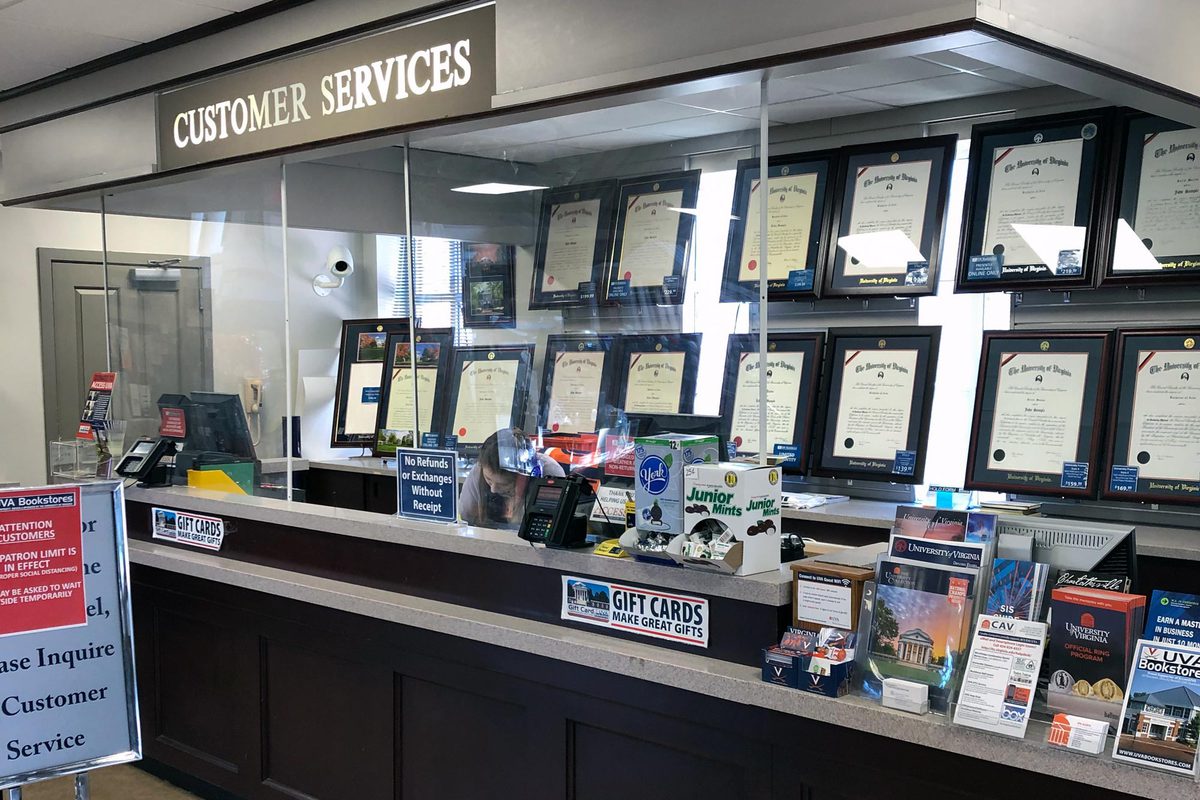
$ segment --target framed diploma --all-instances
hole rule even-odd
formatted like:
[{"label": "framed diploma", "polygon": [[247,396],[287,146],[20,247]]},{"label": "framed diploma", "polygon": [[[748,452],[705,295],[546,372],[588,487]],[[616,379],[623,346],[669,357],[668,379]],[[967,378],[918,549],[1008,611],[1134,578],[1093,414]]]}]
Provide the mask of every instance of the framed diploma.
[{"label": "framed diploma", "polygon": [[[758,334],[736,334],[729,336],[722,395],[721,416],[725,423],[724,439],[733,443],[739,454],[755,454],[764,451],[789,457],[784,464],[785,471],[804,472],[807,467],[815,401],[823,352],[824,333],[773,333],[769,335],[765,372],[760,358]],[[764,376],[767,383],[767,438],[764,446],[760,438],[760,382]]]},{"label": "framed diploma", "polygon": [[825,295],[910,295],[933,294],[936,290],[943,225],[957,136],[949,135],[846,148],[841,153],[839,175],[841,196],[834,228],[833,258],[825,279]]},{"label": "framed diploma", "polygon": [[681,172],[624,180],[619,186],[613,251],[606,289],[606,300],[624,304],[678,304],[682,302],[687,258],[694,226],[701,170]]},{"label": "framed diploma", "polygon": [[768,298],[815,297],[819,292],[831,204],[829,198],[834,159],[832,153],[810,153],[774,157],[769,160],[767,185],[764,189],[757,158],[738,161],[721,298],[722,302],[751,302],[759,299],[761,210],[766,197],[768,221]]},{"label": "framed diploma", "polygon": [[591,305],[597,298],[597,287],[602,286],[611,242],[617,185],[615,180],[550,189],[542,193],[530,302],[530,309],[543,309],[566,306]]},{"label": "framed diploma", "polygon": [[1142,284],[1200,281],[1200,130],[1154,116],[1132,112],[1124,118],[1121,174],[1118,190],[1116,223],[1111,233],[1110,258],[1103,283]]},{"label": "framed diploma", "polygon": [[1093,111],[973,126],[956,289],[960,292],[1032,288],[1070,289],[1093,285],[1092,265],[1100,255],[1104,192],[1100,175],[1106,161],[1112,118],[1107,111]]},{"label": "framed diploma", "polygon": [[985,332],[984,337],[964,487],[968,488],[1056,496],[1092,497],[1102,465],[1099,459],[1103,413],[1108,391],[1111,333],[1102,332]]},{"label": "framed diploma", "polygon": [[488,346],[483,345],[457,348],[454,354],[449,400],[447,406],[448,420],[444,434],[457,437],[457,450],[471,456],[477,455],[481,443],[498,430],[524,424],[525,405],[535,344]]},{"label": "framed diploma", "polygon": [[539,413],[539,427],[554,433],[578,433],[596,431],[597,419],[604,419],[604,409],[609,403],[608,393],[613,365],[612,351],[616,335],[552,335],[548,337],[547,348],[542,374],[542,392]]},{"label": "framed diploma", "polygon": [[340,343],[340,352],[336,378],[334,415],[330,447],[373,448],[376,438],[376,423],[382,387],[388,337],[392,334],[406,334],[410,331],[408,318],[387,319],[363,319],[343,321]]},{"label": "framed diploma", "polygon": [[1190,504],[1200,504],[1200,347],[1200,327],[1192,329],[1119,332],[1114,377],[1115,424],[1109,432],[1108,461],[1101,483],[1102,495],[1111,499]]},{"label": "framed diploma", "polygon": [[446,378],[450,371],[453,336],[452,328],[416,330],[416,343],[411,342],[409,331],[391,334],[388,339],[386,364],[390,364],[390,371],[385,371],[377,417],[374,456],[393,456],[398,447],[415,447],[421,444],[422,434],[441,432],[445,426],[444,398]]},{"label": "framed diploma", "polygon": [[691,414],[693,409],[702,333],[622,336],[615,361],[619,386],[614,406],[630,414]]},{"label": "framed diploma", "polygon": [[472,243],[463,243],[462,311],[464,327],[479,328],[511,328],[515,326],[516,317],[514,284],[515,280],[515,249],[512,245]]},{"label": "framed diploma", "polygon": [[813,474],[842,478],[860,478],[898,483],[918,484],[922,481],[940,334],[939,327],[899,327],[867,329],[830,329],[823,376],[825,406],[812,469]]}]

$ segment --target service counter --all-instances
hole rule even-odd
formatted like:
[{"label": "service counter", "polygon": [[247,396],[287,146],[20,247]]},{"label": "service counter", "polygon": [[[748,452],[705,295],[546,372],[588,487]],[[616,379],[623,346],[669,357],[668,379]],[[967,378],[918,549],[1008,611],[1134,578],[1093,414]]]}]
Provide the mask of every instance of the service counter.
[{"label": "service counter", "polygon": [[[144,735],[152,767],[210,797],[215,786],[243,797],[591,797],[720,798],[977,797],[1052,796],[1061,798],[1180,797],[1196,793],[1194,782],[1048,747],[1045,724],[1034,724],[1023,742],[950,726],[942,716],[909,716],[861,698],[830,699],[761,682],[757,648],[775,639],[790,614],[790,584],[782,572],[739,578],[532,547],[508,532],[440,527],[366,513],[180,489],[133,490],[127,496]],[[559,619],[563,575],[581,576],[707,599],[711,613],[708,649],[612,632]],[[150,508],[161,507],[219,516],[226,522],[226,543],[218,554],[150,540]],[[1155,554],[1178,546],[1147,537]]]}]

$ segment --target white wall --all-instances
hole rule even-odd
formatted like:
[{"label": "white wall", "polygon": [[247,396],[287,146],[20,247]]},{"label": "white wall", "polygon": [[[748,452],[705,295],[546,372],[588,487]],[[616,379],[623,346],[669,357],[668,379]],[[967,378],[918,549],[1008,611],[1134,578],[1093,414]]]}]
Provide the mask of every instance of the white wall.
[{"label": "white wall", "polygon": [[[109,215],[108,244],[111,251],[209,257],[211,265],[214,391],[240,393],[245,378],[261,378],[265,383],[259,456],[282,456],[281,419],[286,414],[282,246],[280,227],[229,223],[217,219],[175,220]],[[100,215],[32,209],[0,208],[0,239],[5,257],[0,287],[0,481],[36,485],[46,481],[47,440],[44,417],[36,249],[40,247],[100,251],[102,244]],[[289,261],[292,265],[292,348],[336,347],[342,319],[377,315],[373,259],[364,259],[361,235],[295,229],[289,233]],[[344,288],[329,298],[318,298],[311,290],[311,278],[324,263],[329,249],[339,243],[349,247],[361,269]]]}]

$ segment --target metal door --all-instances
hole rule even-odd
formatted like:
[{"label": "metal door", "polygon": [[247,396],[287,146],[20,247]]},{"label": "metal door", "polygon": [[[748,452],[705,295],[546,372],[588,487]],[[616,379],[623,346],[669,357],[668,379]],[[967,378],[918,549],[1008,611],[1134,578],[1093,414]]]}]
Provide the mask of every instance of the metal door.
[{"label": "metal door", "polygon": [[[41,302],[44,402],[47,438],[73,439],[91,374],[109,368],[118,374],[113,401],[113,418],[128,420],[127,437],[154,436],[158,427],[157,400],[161,394],[212,390],[212,355],[207,260],[157,255],[109,254],[107,300],[110,323],[106,332],[104,264],[100,253],[38,249]],[[111,352],[111,363],[106,356],[106,346]]]}]

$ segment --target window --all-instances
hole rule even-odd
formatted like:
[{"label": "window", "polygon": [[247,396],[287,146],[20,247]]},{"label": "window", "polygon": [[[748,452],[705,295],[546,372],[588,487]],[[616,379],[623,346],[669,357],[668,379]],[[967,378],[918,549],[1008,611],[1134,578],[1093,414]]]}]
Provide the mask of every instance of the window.
[{"label": "window", "polygon": [[[464,332],[461,322],[462,242],[434,237],[414,237],[412,249],[416,316],[422,327],[454,328],[459,343],[463,343]],[[405,236],[380,236],[377,240],[377,256],[379,265],[393,265],[392,271],[381,269],[380,308],[397,317],[407,316],[409,312],[408,250]]]}]

